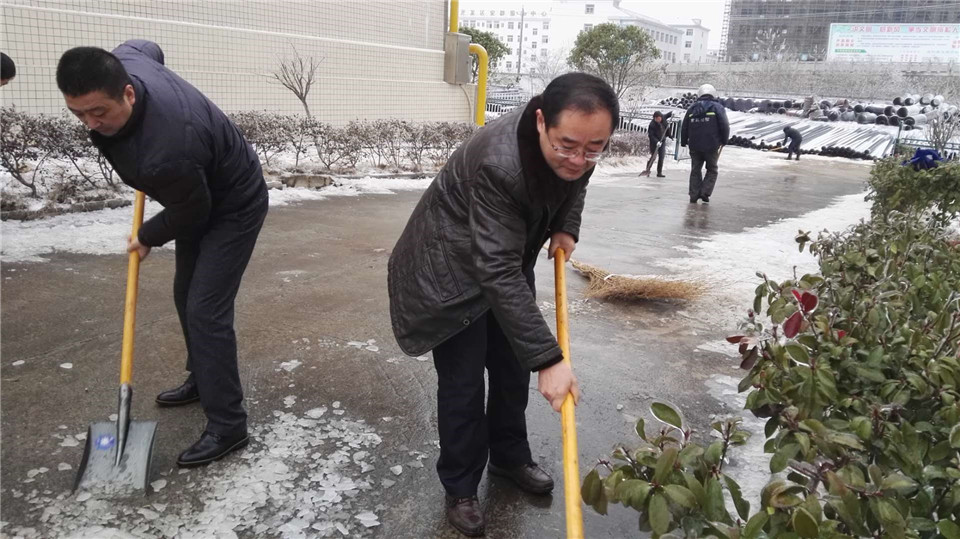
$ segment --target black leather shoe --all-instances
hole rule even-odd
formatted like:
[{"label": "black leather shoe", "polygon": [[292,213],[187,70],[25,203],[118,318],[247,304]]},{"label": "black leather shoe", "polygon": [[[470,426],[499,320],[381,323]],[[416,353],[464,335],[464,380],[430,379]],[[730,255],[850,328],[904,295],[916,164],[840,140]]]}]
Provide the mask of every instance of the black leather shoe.
[{"label": "black leather shoe", "polygon": [[690,203],[692,204],[696,204],[699,199],[699,197],[690,197]]},{"label": "black leather shoe", "polygon": [[554,489],[554,481],[546,472],[535,463],[526,464],[512,469],[507,469],[501,468],[491,463],[488,468],[490,474],[511,479],[523,490],[532,494],[548,494]]},{"label": "black leather shoe", "polygon": [[156,398],[156,403],[162,407],[169,407],[185,405],[195,402],[199,400],[199,392],[196,383],[191,375],[182,385],[176,388],[162,392]]},{"label": "black leather shoe", "polygon": [[659,178],[664,178],[667,177],[663,174],[658,173],[657,176]]},{"label": "black leather shoe", "polygon": [[176,463],[182,467],[189,467],[203,465],[222,458],[231,452],[245,447],[249,442],[248,433],[244,431],[237,435],[228,437],[205,431],[197,442],[181,453]]},{"label": "black leather shoe", "polygon": [[708,203],[710,202],[710,198],[706,196],[702,196],[701,199],[704,203]]},{"label": "black leather shoe", "polygon": [[485,531],[485,521],[478,500],[476,496],[456,498],[446,495],[445,500],[447,518],[449,523],[461,533],[469,537],[479,537],[484,535]]}]

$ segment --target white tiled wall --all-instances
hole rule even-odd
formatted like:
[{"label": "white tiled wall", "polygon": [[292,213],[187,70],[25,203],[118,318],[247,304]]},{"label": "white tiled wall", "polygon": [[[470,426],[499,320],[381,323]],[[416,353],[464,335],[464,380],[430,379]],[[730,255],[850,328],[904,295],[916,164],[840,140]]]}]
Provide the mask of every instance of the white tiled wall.
[{"label": "white tiled wall", "polygon": [[446,29],[446,4],[445,0],[395,1],[215,1],[99,0],[79,1],[0,0],[1,27],[0,48],[14,59],[18,67],[16,81],[0,90],[0,101],[27,111],[53,113],[63,110],[63,101],[55,82],[55,66],[62,52],[76,46],[98,46],[109,50],[127,39],[140,38],[156,41],[164,51],[166,65],[199,88],[225,111],[258,110],[298,113],[304,110],[294,95],[271,79],[280,59],[291,55],[294,46],[301,56],[322,59],[316,81],[308,99],[312,114],[325,121],[340,125],[354,119],[397,117],[412,120],[471,121],[474,86],[461,87],[443,83],[443,35]]}]

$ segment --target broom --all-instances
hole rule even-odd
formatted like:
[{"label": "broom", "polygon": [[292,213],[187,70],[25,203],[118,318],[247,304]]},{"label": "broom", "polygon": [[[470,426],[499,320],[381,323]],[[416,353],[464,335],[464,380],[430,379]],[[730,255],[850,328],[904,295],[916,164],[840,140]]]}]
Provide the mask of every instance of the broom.
[{"label": "broom", "polygon": [[673,280],[657,277],[635,277],[613,274],[597,267],[571,259],[572,266],[589,280],[586,295],[591,298],[609,300],[624,300],[628,301],[673,299],[680,300],[691,300],[697,298],[703,291],[704,287],[702,283]]}]

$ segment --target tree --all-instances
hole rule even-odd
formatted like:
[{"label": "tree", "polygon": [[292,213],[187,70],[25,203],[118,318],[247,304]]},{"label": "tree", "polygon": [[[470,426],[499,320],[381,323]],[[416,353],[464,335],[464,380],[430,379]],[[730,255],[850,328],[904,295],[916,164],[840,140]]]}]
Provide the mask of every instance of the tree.
[{"label": "tree", "polygon": [[307,117],[312,117],[307,101],[308,96],[314,82],[317,68],[322,61],[311,56],[305,58],[300,55],[296,47],[291,46],[293,50],[293,57],[280,60],[279,68],[272,75],[279,83],[295,94],[302,104]]},{"label": "tree", "polygon": [[612,23],[604,23],[596,26],[589,30],[580,32],[569,57],[569,63],[579,70],[596,75],[609,83],[620,98],[629,90],[650,85],[649,80],[664,70],[658,61],[660,54],[652,38],[637,26],[626,26],[622,27]]},{"label": "tree", "polygon": [[[508,53],[509,49],[493,32],[487,32],[468,27],[460,27],[459,32],[470,36],[472,42],[484,47],[488,55],[490,66],[496,63]],[[472,60],[473,72],[472,78],[475,82],[478,76],[479,66],[477,58],[473,56]]]},{"label": "tree", "polygon": [[947,146],[952,140],[957,132],[960,131],[960,115],[938,112],[936,117],[929,120],[925,130],[925,134],[927,139],[940,155],[946,155]]},{"label": "tree", "polygon": [[556,77],[570,71],[570,66],[567,60],[568,52],[564,50],[562,51],[551,51],[544,55],[540,55],[537,59],[530,67],[529,73],[534,87],[534,93],[539,93]]}]

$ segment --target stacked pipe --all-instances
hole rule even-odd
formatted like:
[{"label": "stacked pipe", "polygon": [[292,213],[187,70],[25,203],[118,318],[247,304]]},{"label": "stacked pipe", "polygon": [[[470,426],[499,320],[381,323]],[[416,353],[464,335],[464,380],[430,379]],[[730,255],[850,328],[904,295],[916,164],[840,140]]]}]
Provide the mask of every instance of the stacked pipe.
[{"label": "stacked pipe", "polygon": [[[888,102],[859,101],[851,99],[823,99],[809,97],[796,100],[758,97],[721,96],[718,100],[727,110],[757,114],[730,115],[731,135],[730,144],[753,149],[782,151],[768,144],[774,139],[783,136],[782,130],[785,125],[795,125],[804,134],[802,153],[861,159],[875,159],[891,154],[896,143],[898,131],[922,130],[934,119],[960,117],[960,108],[945,101],[944,96],[927,93],[898,96]],[[689,107],[696,99],[693,94],[688,93],[662,100],[661,104]]]},{"label": "stacked pipe", "polygon": [[[811,96],[802,100],[725,96],[717,100],[729,110],[740,112],[751,112],[763,114],[779,114],[832,122],[841,121],[865,124],[900,126],[902,124],[912,126],[921,125],[938,116],[949,117],[958,113],[956,107],[945,102],[943,95],[923,94],[912,94],[896,97],[888,103],[853,102],[847,99],[830,100],[826,99],[818,100]],[[684,93],[679,96],[661,100],[659,104],[688,108],[697,99],[694,93]],[[924,115],[924,120],[918,117]]]}]

